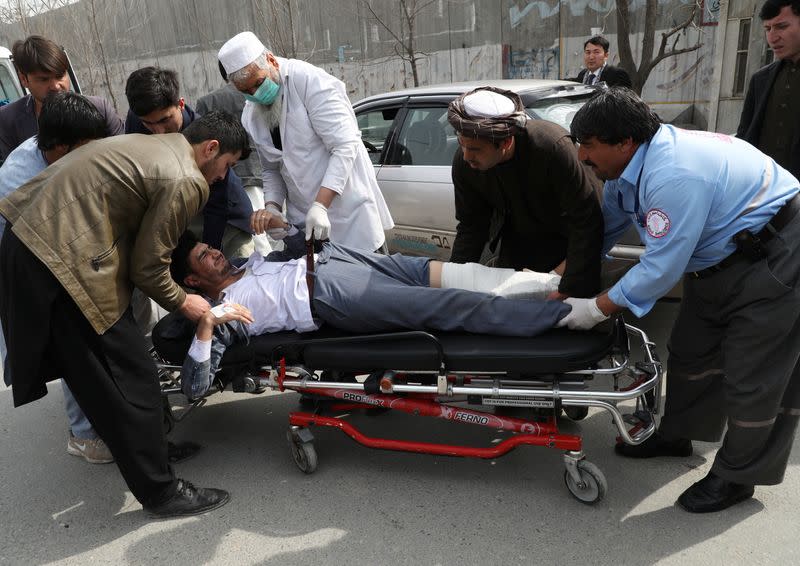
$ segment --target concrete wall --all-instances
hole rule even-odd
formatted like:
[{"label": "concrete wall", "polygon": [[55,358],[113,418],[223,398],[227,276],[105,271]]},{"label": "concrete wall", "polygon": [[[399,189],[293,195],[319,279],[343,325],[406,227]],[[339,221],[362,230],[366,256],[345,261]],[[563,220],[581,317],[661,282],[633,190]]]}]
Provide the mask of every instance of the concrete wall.
[{"label": "concrete wall", "polygon": [[[410,67],[396,55],[397,42],[381,22],[386,23],[394,34],[408,38],[408,23],[401,20],[399,0],[369,0],[376,17],[370,12],[365,0],[236,0],[83,0],[58,10],[20,22],[0,26],[0,44],[6,45],[31,33],[42,33],[64,44],[72,56],[85,91],[112,97],[122,113],[128,108],[123,93],[125,79],[133,69],[150,64],[176,69],[180,73],[183,94],[190,103],[222,83],[216,67],[216,51],[224,41],[241,30],[251,29],[281,55],[295,56],[319,65],[346,82],[353,101],[371,94],[413,85]],[[423,8],[414,20],[420,84],[512,77],[527,78],[559,78],[575,76],[582,66],[583,41],[594,33],[603,33],[612,42],[611,64],[617,64],[615,0],[432,0],[416,0]],[[665,118],[706,128],[711,78],[716,65],[722,64],[722,54],[715,53],[716,31],[714,11],[709,7],[697,21],[703,24],[681,36],[677,47],[691,45],[700,37],[702,49],[662,61],[652,72],[642,95]],[[692,0],[671,0],[659,3],[658,27],[663,31],[683,19]],[[638,30],[631,40],[635,60],[640,55],[645,0],[631,0],[632,29]],[[720,107],[718,124],[727,127],[741,105],[740,97],[728,96]],[[752,13],[754,0],[734,0],[729,14]],[[754,50],[762,48],[754,39]]]}]

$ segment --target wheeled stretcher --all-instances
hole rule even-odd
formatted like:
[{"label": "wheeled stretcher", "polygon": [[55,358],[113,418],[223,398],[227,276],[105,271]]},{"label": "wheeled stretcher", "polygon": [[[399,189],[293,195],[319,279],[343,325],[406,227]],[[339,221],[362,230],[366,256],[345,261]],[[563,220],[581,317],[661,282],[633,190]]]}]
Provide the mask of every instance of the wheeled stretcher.
[{"label": "wheeled stretcher", "polygon": [[[325,329],[308,335],[286,332],[254,337],[248,345],[238,345],[227,350],[217,377],[218,388],[233,381],[235,390],[255,392],[267,387],[282,391],[293,390],[317,400],[313,410],[290,412],[287,437],[294,462],[304,473],[314,473],[318,462],[311,428],[317,425],[338,428],[362,445],[373,448],[453,456],[496,458],[523,444],[564,450],[565,482],[572,495],[588,505],[602,500],[607,486],[603,473],[585,458],[580,435],[559,433],[558,418],[562,411],[575,420],[585,417],[590,406],[609,411],[622,443],[639,444],[653,434],[660,393],[662,367],[646,334],[618,318],[597,330],[580,333],[557,328],[533,339],[420,332],[406,332],[372,335],[350,335]],[[398,410],[409,414],[498,429],[514,433],[504,440],[487,448],[369,437],[357,429],[340,413],[357,409]],[[175,377],[189,344],[186,340],[158,339],[158,326],[153,335],[162,372],[174,376],[164,384],[165,394],[181,391]],[[498,407],[523,407],[535,409],[529,418],[504,416]],[[641,344],[640,361],[631,360],[630,337]],[[631,413],[623,415],[617,403],[635,400]]]}]

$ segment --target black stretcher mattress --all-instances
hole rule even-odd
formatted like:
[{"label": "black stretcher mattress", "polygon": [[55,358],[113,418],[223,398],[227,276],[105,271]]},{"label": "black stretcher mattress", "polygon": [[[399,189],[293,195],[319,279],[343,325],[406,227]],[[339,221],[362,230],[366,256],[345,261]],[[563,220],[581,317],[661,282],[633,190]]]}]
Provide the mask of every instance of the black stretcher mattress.
[{"label": "black stretcher mattress", "polygon": [[[420,332],[399,333],[359,336],[324,327],[319,331],[310,333],[282,332],[252,337],[249,344],[238,344],[228,349],[223,358],[222,367],[269,365],[276,348],[280,347],[289,364],[301,364],[310,369],[361,372],[383,370],[438,371],[440,355],[434,341]],[[528,375],[565,372],[590,368],[609,353],[613,347],[621,343],[622,324],[605,323],[594,330],[585,332],[555,329],[535,337],[526,338],[431,332],[441,345],[448,371],[501,372]],[[194,330],[186,320],[183,332],[175,332],[175,324],[165,332],[170,316],[161,320],[153,332],[153,343],[160,355],[169,362],[180,366],[188,350]]]}]

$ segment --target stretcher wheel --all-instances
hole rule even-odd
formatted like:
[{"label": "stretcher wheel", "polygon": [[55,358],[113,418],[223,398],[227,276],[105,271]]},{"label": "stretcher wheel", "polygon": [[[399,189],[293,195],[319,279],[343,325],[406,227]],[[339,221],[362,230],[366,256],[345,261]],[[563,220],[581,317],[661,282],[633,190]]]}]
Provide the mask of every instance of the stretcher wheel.
[{"label": "stretcher wheel", "polygon": [[563,410],[566,416],[570,419],[574,421],[579,421],[584,419],[588,415],[589,407],[575,406],[564,406]]},{"label": "stretcher wheel", "polygon": [[596,465],[584,460],[577,462],[577,469],[581,479],[581,483],[576,482],[568,470],[566,471],[564,476],[565,482],[569,490],[574,497],[583,503],[591,505],[596,503],[603,499],[607,490],[607,483],[604,475]]},{"label": "stretcher wheel", "polygon": [[307,474],[313,473],[317,469],[318,460],[315,448],[312,442],[304,442],[299,439],[290,431],[287,434],[287,438],[293,459],[298,468],[303,472]]}]

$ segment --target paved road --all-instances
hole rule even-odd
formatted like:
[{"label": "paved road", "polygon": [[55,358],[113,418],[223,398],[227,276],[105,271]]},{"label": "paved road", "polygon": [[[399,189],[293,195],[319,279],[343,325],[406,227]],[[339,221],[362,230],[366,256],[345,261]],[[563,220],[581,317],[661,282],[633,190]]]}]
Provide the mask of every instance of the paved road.
[{"label": "paved road", "polygon": [[[0,478],[0,564],[277,564],[655,564],[749,564],[800,563],[797,534],[800,523],[796,509],[800,500],[800,447],[796,446],[786,481],[779,487],[757,488],[755,499],[726,512],[693,517],[672,505],[683,489],[706,474],[716,446],[702,443],[690,459],[632,462],[616,457],[611,449],[615,434],[605,413],[593,412],[581,423],[564,422],[565,429],[581,431],[589,458],[605,472],[610,488],[605,500],[593,508],[575,501],[565,489],[559,452],[525,446],[494,462],[374,451],[360,447],[336,430],[316,430],[320,466],[316,473],[305,477],[291,462],[284,439],[287,412],[296,407],[297,394],[220,394],[178,426],[174,438],[201,440],[206,449],[194,459],[177,467],[178,474],[198,484],[225,487],[233,493],[230,504],[203,517],[147,522],[113,466],[93,466],[66,454],[65,423],[60,386],[50,386],[50,396],[26,408],[11,410],[11,391],[0,388]],[[367,430],[387,435],[486,445],[499,435],[475,427],[450,425],[400,414],[353,419]],[[646,325],[663,348],[664,332],[675,305],[660,305]]]}]

